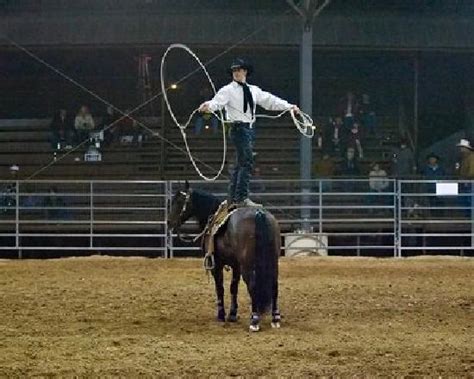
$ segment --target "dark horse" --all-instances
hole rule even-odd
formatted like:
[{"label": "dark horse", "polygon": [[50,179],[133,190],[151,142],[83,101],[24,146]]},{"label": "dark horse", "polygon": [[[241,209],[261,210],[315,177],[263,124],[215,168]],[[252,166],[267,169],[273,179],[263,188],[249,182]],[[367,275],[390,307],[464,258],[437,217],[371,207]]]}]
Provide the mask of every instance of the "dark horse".
[{"label": "dark horse", "polygon": [[[240,208],[231,215],[226,223],[217,234],[215,238],[214,268],[212,272],[214,278],[217,298],[217,320],[224,322],[226,317],[224,302],[223,267],[228,266],[232,268],[232,279],[230,287],[231,303],[227,321],[236,323],[237,317],[238,303],[237,298],[239,281],[241,274],[246,284],[251,300],[251,310],[250,331],[260,331],[260,318],[271,306],[272,316],[272,327],[280,328],[280,315],[277,302],[278,298],[278,259],[280,254],[281,242],[279,226],[272,214],[262,208]],[[210,216],[214,214],[220,204],[219,199],[212,195],[203,191],[189,188],[187,181],[185,188],[174,195],[168,222],[171,229],[177,231],[184,222],[191,218],[196,218],[199,224],[200,230],[204,229]]]}]

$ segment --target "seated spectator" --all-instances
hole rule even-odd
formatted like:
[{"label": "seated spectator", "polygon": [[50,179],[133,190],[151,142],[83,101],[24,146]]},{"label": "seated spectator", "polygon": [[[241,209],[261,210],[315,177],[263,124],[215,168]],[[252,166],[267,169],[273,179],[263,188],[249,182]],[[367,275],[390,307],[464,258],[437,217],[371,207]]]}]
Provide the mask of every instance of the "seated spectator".
[{"label": "seated spectator", "polygon": [[81,143],[89,138],[89,133],[95,129],[95,123],[93,118],[87,106],[81,106],[79,111],[75,118],[74,126],[76,133],[76,137],[77,143]]},{"label": "seated spectator", "polygon": [[[319,179],[328,179],[332,178],[335,174],[336,168],[335,170],[335,165],[334,161],[329,154],[324,154],[321,160],[318,160],[314,165],[314,170],[315,178]],[[322,181],[322,191],[330,191],[332,187],[331,185],[331,181],[327,180]]]},{"label": "seated spectator", "polygon": [[53,150],[59,150],[62,148],[71,149],[73,142],[73,136],[74,132],[71,118],[70,118],[65,109],[60,109],[53,117],[50,127],[52,135],[51,136],[51,144]]},{"label": "seated spectator", "polygon": [[15,164],[9,167],[10,177],[9,179],[11,182],[5,184],[1,190],[0,198],[0,202],[2,213],[11,215],[15,215],[16,197],[16,190],[17,192],[16,182],[14,182],[18,180],[18,174],[20,169],[18,165]]},{"label": "seated spectator", "polygon": [[359,111],[359,116],[365,131],[372,133],[374,135],[376,135],[376,116],[375,111],[371,102],[369,94],[363,94],[361,103]]},{"label": "seated spectator", "polygon": [[347,144],[347,148],[352,148],[358,152],[358,155],[359,159],[363,159],[363,149],[361,143],[361,136],[359,124],[355,122],[352,127],[348,136]]},{"label": "seated spectator", "polygon": [[[371,193],[382,193],[386,191],[389,185],[388,177],[386,171],[382,169],[378,163],[373,163],[371,167],[371,171],[369,173],[369,189]],[[370,204],[380,203],[385,204],[387,199],[385,196],[380,196],[368,195],[367,199],[367,203]]]}]

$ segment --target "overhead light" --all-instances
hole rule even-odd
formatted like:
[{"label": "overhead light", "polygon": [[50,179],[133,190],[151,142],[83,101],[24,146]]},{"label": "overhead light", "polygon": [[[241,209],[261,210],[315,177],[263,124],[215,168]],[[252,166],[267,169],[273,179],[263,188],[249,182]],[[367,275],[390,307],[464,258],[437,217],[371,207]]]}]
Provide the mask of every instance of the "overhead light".
[{"label": "overhead light", "polygon": [[174,90],[178,88],[177,84],[173,83],[174,84],[171,84],[170,88]]}]

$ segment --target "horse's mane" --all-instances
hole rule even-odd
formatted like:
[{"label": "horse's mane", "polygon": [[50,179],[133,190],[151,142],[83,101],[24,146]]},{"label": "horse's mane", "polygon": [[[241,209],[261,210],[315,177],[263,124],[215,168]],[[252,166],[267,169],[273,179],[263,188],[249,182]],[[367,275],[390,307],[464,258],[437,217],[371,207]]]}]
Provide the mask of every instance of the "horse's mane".
[{"label": "horse's mane", "polygon": [[197,189],[192,189],[192,202],[195,215],[199,221],[207,222],[209,216],[215,212],[219,206],[221,202],[217,197],[210,193]]}]

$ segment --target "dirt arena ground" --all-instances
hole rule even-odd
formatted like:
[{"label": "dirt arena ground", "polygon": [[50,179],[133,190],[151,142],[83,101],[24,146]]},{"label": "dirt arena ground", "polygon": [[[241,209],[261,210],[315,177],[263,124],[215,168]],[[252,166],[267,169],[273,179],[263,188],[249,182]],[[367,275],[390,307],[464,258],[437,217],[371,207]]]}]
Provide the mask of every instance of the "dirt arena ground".
[{"label": "dirt arena ground", "polygon": [[214,290],[201,269],[201,261],[192,259],[167,261],[159,259],[91,257],[42,261],[0,261],[0,376],[103,375],[135,376],[141,374],[157,376],[283,376],[352,375],[361,376],[377,374],[474,376],[474,260],[449,258],[389,259],[313,258],[280,260],[281,308],[284,319],[281,330],[272,330],[267,319],[260,334],[248,333],[248,296],[242,283],[240,301],[241,320],[236,324],[219,324],[214,321]]}]

